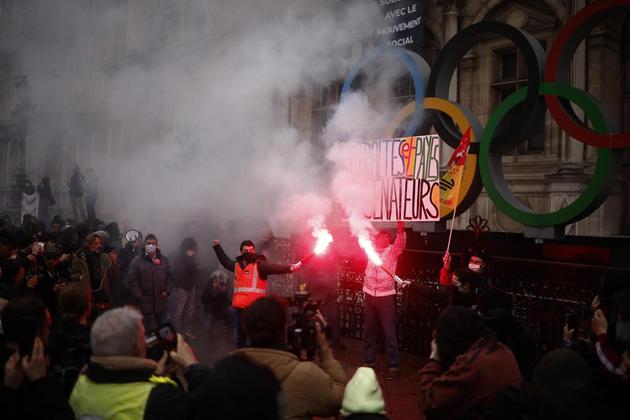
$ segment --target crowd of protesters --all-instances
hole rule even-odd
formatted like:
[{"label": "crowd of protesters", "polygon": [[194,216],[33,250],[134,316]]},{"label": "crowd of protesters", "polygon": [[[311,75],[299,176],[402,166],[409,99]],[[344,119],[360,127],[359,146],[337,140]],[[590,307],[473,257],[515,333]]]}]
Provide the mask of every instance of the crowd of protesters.
[{"label": "crowd of protesters", "polygon": [[[158,236],[134,231],[123,239],[116,223],[77,223],[54,216],[49,228],[32,215],[15,227],[8,218],[0,218],[0,375],[0,417],[4,419],[145,418],[253,418],[262,419],[330,417],[357,418],[387,418],[377,372],[370,366],[358,368],[352,378],[333,354],[332,345],[324,333],[327,320],[318,312],[315,337],[317,351],[314,361],[301,360],[287,344],[287,306],[275,297],[260,297],[235,311],[227,272],[214,271],[204,283],[197,258],[201,248],[193,238],[185,237],[171,259],[161,252]],[[409,292],[445,302],[446,308],[439,316],[429,359],[419,370],[419,406],[426,418],[621,418],[630,384],[630,290],[625,279],[608,277],[593,302],[591,317],[577,329],[565,326],[563,348],[548,352],[541,361],[534,358],[534,336],[513,316],[511,298],[483,276],[484,256],[472,255],[467,267],[452,269],[450,257],[445,255],[439,292],[411,286]],[[192,327],[196,301],[205,303],[206,325],[213,328],[222,320],[228,329],[236,327],[240,348],[209,367],[200,364],[189,344],[196,339]],[[275,266],[245,252],[235,260],[228,259],[216,240],[213,248],[228,271],[246,269],[250,260],[262,265],[265,275],[295,270],[295,266]],[[178,333],[176,345],[154,354],[149,336],[169,319]]]},{"label": "crowd of protesters", "polygon": [[535,335],[514,316],[511,295],[495,287],[485,274],[487,258],[484,253],[472,251],[466,267],[453,269],[450,255],[444,254],[438,289],[412,285],[410,292],[446,306],[439,316],[428,361],[419,372],[419,404],[426,418],[559,419],[627,418],[627,409],[622,395],[630,395],[630,283],[622,273],[611,271],[606,274],[586,316],[573,327],[567,324],[558,334],[563,336],[563,346],[545,354],[542,360],[536,360]]}]

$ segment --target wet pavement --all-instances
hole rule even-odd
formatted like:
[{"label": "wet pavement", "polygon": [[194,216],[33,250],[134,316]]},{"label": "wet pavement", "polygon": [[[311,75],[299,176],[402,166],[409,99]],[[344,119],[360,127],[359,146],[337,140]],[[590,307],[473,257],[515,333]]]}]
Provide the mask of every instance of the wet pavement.
[{"label": "wet pavement", "polygon": [[[385,373],[387,366],[386,353],[378,353],[376,371],[386,404],[386,411],[389,418],[395,420],[424,419],[417,406],[418,392],[418,381],[417,372],[427,359],[424,357],[401,352],[400,356],[401,362],[401,370],[399,376],[387,380]],[[194,331],[196,339],[189,341],[201,363],[211,366],[217,361],[235,349],[232,337],[222,325],[217,325],[211,333],[198,324]],[[344,338],[345,350],[334,349],[335,357],[341,362],[351,378],[355,371],[362,363],[362,342],[357,340]]]}]

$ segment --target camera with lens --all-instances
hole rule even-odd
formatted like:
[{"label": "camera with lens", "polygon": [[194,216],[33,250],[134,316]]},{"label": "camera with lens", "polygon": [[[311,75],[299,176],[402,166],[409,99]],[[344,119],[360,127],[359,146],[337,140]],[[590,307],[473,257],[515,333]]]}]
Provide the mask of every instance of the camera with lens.
[{"label": "camera with lens", "polygon": [[319,323],[328,340],[332,336],[330,327],[322,325],[316,316],[320,303],[310,299],[310,293],[305,290],[301,290],[293,295],[289,305],[291,321],[287,334],[287,342],[290,349],[296,356],[302,360],[313,360],[317,349],[316,324]]}]

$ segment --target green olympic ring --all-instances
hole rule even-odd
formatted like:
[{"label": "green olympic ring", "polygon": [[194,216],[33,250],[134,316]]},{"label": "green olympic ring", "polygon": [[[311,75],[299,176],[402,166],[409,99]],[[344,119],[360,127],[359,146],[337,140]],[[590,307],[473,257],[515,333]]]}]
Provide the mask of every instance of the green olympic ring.
[{"label": "green olympic ring", "polygon": [[[501,154],[491,150],[491,143],[495,131],[504,116],[516,105],[524,101],[527,94],[527,87],[522,87],[503,101],[491,115],[481,137],[479,155],[479,166],[483,184],[490,198],[499,210],[514,220],[528,226],[539,227],[565,226],[589,215],[601,205],[609,194],[619,170],[620,154],[617,150],[598,148],[596,165],[594,173],[584,192],[573,202],[565,207],[551,213],[535,213],[513,195],[508,185],[503,172]],[[592,123],[594,131],[607,134],[609,125],[600,106],[585,91],[560,83],[542,83],[538,95],[556,95],[571,101],[583,110]]]}]

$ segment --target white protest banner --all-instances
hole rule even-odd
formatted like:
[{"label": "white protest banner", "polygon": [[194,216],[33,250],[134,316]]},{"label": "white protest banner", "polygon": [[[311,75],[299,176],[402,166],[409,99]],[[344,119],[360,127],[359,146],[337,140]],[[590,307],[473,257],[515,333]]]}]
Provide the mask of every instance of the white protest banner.
[{"label": "white protest banner", "polygon": [[372,221],[413,221],[430,222],[439,221],[440,195],[439,183],[440,175],[440,139],[436,134],[362,142],[358,146],[356,159],[348,169],[361,183],[365,192],[365,202],[360,203],[365,217]]}]

